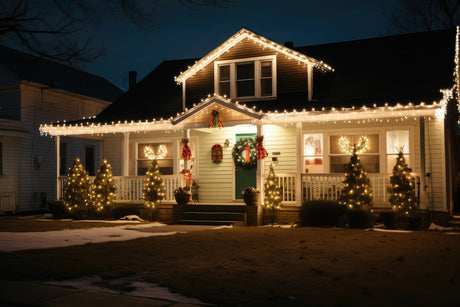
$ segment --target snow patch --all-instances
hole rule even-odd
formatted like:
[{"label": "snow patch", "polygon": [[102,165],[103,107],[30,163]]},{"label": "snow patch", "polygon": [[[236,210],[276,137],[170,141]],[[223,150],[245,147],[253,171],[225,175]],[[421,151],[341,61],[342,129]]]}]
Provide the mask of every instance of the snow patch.
[{"label": "snow patch", "polygon": [[446,231],[451,231],[455,229],[452,227],[445,227],[431,223],[428,229],[429,230]]},{"label": "snow patch", "polygon": [[233,225],[223,225],[221,226],[217,226],[210,229],[212,230],[216,230],[229,228],[233,228]]},{"label": "snow patch", "polygon": [[93,276],[89,277],[85,277],[76,279],[60,281],[48,281],[43,283],[48,285],[68,287],[78,289],[96,291],[117,294],[122,294],[132,296],[159,299],[165,300],[177,303],[190,304],[195,304],[212,306],[214,305],[206,304],[197,299],[187,297],[176,293],[172,293],[167,287],[160,287],[158,284],[137,281],[130,278],[124,278],[108,281],[104,281],[98,276]]},{"label": "snow patch", "polygon": [[148,228],[165,226],[165,224],[154,222],[156,223],[148,223],[129,225],[123,225],[111,227],[100,227],[81,229],[69,229],[57,231],[35,232],[0,232],[0,251],[4,251],[8,252],[21,250],[38,249],[73,246],[74,245],[80,245],[113,241],[122,241],[145,237],[174,235],[178,232],[142,232],[137,230]]},{"label": "snow patch", "polygon": [[398,233],[410,233],[413,231],[405,230],[397,230],[389,229],[375,228],[371,228],[368,230],[373,231],[381,232]]}]

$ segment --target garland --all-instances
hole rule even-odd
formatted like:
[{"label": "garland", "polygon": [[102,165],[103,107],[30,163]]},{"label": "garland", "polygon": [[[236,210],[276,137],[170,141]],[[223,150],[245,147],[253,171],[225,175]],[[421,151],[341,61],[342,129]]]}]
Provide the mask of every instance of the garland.
[{"label": "garland", "polygon": [[211,120],[210,120],[208,128],[223,128],[223,124],[221,120],[219,111],[215,110],[214,109],[211,113]]},{"label": "garland", "polygon": [[238,140],[233,148],[232,153],[233,159],[237,167],[241,167],[247,169],[251,169],[257,166],[257,157],[256,142],[254,138],[248,137],[243,137]]},{"label": "garland", "polygon": [[191,150],[189,146],[188,147],[189,140],[188,138],[184,138],[182,139],[183,147],[181,157],[182,159],[186,160],[190,160],[191,158]]}]

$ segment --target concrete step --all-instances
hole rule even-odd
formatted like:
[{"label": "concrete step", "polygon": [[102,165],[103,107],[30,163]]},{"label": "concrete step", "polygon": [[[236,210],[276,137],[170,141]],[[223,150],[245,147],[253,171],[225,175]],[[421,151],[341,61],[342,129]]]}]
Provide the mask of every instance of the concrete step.
[{"label": "concrete step", "polygon": [[228,212],[184,212],[182,216],[183,221],[184,220],[215,220],[220,221],[218,220],[229,221],[244,221],[245,215],[244,213]]},{"label": "concrete step", "polygon": [[181,218],[178,223],[186,225],[224,225],[245,224],[246,218],[246,205],[217,205],[209,204],[207,205],[189,205],[185,206]]},{"label": "concrete step", "polygon": [[244,222],[236,221],[224,221],[206,220],[180,220],[178,223],[182,225],[213,225],[217,226],[232,225],[244,225]]},{"label": "concrete step", "polygon": [[246,205],[215,205],[211,204],[207,205],[199,205],[189,204],[184,207],[184,212],[228,212],[245,213],[245,211]]}]

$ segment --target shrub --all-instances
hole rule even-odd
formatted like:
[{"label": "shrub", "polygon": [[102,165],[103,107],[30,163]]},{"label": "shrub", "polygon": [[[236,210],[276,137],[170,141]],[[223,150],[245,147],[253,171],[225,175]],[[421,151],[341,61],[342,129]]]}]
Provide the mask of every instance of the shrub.
[{"label": "shrub", "polygon": [[54,219],[61,219],[68,218],[70,217],[65,205],[63,201],[50,201],[47,203],[49,212],[52,214]]},{"label": "shrub", "polygon": [[381,212],[380,215],[380,221],[384,224],[386,229],[395,229],[396,227],[396,217],[395,212],[391,211],[387,212]]},{"label": "shrub", "polygon": [[301,226],[344,226],[344,219],[346,211],[346,206],[340,205],[337,201],[319,200],[314,200],[303,203],[301,208],[300,213]]},{"label": "shrub", "polygon": [[377,215],[371,211],[359,209],[348,209],[347,212],[347,218],[348,224],[350,228],[357,228],[362,229],[369,228],[373,227],[377,219]]}]

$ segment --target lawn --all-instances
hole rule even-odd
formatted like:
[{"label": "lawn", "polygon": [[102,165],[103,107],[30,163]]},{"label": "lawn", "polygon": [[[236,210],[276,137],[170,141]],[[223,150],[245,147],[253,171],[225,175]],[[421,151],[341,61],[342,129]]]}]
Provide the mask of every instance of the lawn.
[{"label": "lawn", "polygon": [[398,305],[459,305],[458,290],[460,286],[460,235],[423,231],[407,233],[388,233],[372,231],[328,228],[296,228],[234,227],[236,228],[192,232],[165,237],[152,237],[120,242],[113,242],[61,248],[5,253],[0,253],[0,270],[4,279],[21,280],[67,279],[85,276],[97,275],[106,280],[123,277],[134,277],[140,280],[161,284],[181,294],[215,304],[229,306],[373,305],[379,306]]}]

